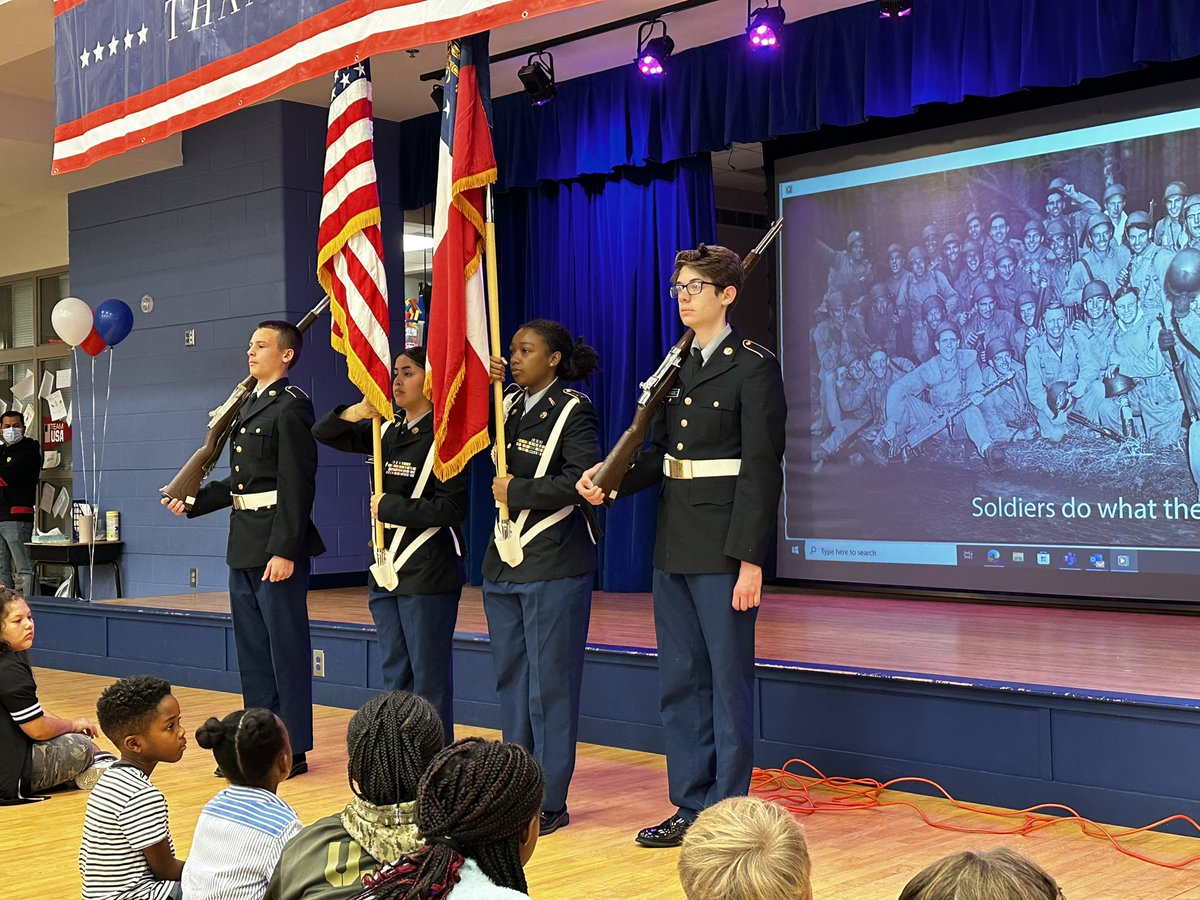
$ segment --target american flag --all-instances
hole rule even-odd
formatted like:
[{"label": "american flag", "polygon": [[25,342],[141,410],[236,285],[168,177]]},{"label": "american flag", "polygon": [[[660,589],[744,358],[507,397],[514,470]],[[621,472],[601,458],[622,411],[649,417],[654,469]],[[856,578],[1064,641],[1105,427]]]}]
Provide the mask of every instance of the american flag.
[{"label": "american flag", "polygon": [[488,445],[489,389],[487,324],[483,269],[484,227],[484,187],[495,182],[497,173],[490,128],[490,82],[488,64],[488,33],[451,41],[448,52],[434,222],[433,294],[428,335],[428,382],[431,387],[436,426],[434,472],[443,481],[460,472],[471,456]]},{"label": "american flag", "polygon": [[154,3],[144,0],[54,0],[56,113],[52,172],[60,175],[237,111],[296,84],[368,57],[441,42],[460,34],[524,22],[537,16],[599,2],[595,0],[405,0],[366,3],[361,0],[292,0],[276,3]]},{"label": "american flag", "polygon": [[336,72],[329,114],[317,264],[318,279],[329,296],[333,326],[331,332],[333,348],[346,356],[349,378],[385,420],[394,419],[391,391],[388,295],[380,229],[381,216],[373,151],[372,89],[369,62],[365,60]]}]

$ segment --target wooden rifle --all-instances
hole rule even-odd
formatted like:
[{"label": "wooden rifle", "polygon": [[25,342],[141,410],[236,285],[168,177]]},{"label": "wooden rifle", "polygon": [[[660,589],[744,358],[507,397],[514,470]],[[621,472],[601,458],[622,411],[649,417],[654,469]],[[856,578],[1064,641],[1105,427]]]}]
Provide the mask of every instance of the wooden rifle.
[{"label": "wooden rifle", "polygon": [[[670,349],[660,365],[650,377],[639,384],[639,393],[633,421],[620,437],[592,479],[594,485],[602,489],[606,506],[615,499],[623,479],[645,442],[653,416],[674,386],[681,366],[689,351],[694,337],[693,329],[688,328],[683,335]],[[782,230],[784,220],[778,219],[770,227],[758,244],[743,259],[744,274],[750,274],[772,242]]]},{"label": "wooden rifle", "polygon": [[[219,460],[240,411],[251,396],[256,380],[252,375],[237,385],[223,404],[211,411],[204,443],[189,459],[165,487],[160,489],[160,494],[166,499],[183,501],[186,507],[190,510],[204,480]],[[297,329],[303,334],[329,305],[329,298],[325,297],[296,325]]]}]

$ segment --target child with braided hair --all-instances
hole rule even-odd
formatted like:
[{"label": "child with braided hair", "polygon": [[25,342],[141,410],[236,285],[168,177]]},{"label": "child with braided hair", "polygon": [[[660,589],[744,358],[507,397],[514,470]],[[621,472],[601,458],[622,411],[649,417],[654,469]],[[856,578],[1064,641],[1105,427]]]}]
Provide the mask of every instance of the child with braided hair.
[{"label": "child with braided hair", "polygon": [[296,812],[275,794],[280,783],[288,778],[292,767],[292,749],[286,726],[278,716],[264,708],[239,709],[220,720],[212,716],[195,732],[198,745],[212,750],[218,764],[230,784],[204,806],[195,829],[191,852],[183,877],[183,895],[194,900],[261,900],[285,844],[302,829]]},{"label": "child with braided hair", "polygon": [[416,807],[416,825],[427,841],[421,849],[365,879],[368,887],[356,900],[422,900],[452,896],[454,900],[516,900],[529,897],[523,866],[531,857],[537,842],[544,781],[541,768],[531,754],[519,745],[502,743],[471,737],[457,741],[434,758],[419,784]]},{"label": "child with braided hair", "polygon": [[347,733],[349,785],[355,796],[340,813],[325,817],[306,827],[285,847],[266,891],[266,900],[346,900],[363,890],[363,877],[383,863],[392,862],[422,846],[414,820],[414,807],[421,775],[443,745],[443,724],[431,703],[419,695],[401,691],[384,691],[371,699],[358,710],[349,723]]}]

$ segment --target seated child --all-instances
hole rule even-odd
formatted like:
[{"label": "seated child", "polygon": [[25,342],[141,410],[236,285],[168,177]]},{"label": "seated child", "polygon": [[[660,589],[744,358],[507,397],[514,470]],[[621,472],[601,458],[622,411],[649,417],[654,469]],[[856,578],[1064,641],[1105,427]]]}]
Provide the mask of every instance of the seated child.
[{"label": "seated child", "polygon": [[98,732],[87,718],[63,719],[43,708],[37,696],[37,685],[25,655],[34,643],[34,618],[23,596],[9,588],[0,586],[0,705],[4,709],[0,714],[0,806],[43,799],[35,794],[70,783],[82,789],[90,789],[115,757],[98,749],[92,739]]},{"label": "seated child", "polygon": [[1055,879],[1033,861],[1007,848],[984,852],[966,851],[948,856],[929,865],[910,880],[900,894],[900,900],[1058,900],[1062,895]]},{"label": "seated child", "polygon": [[803,830],[793,815],[780,806],[757,798],[741,796],[728,798],[701,812],[684,837],[678,865],[680,880],[688,900],[811,900],[811,863]]},{"label": "seated child", "polygon": [[313,822],[286,845],[267,890],[267,900],[343,900],[362,891],[362,878],[383,863],[392,861],[422,846],[412,815],[419,780],[431,760],[443,746],[443,723],[431,704],[421,696],[397,690],[379,693],[360,708],[352,718],[347,729],[348,777],[354,797],[341,812]]},{"label": "seated child", "polygon": [[538,839],[544,781],[542,770],[531,754],[521,746],[473,737],[459,740],[436,755],[419,783],[415,812],[416,826],[427,842],[420,849],[363,880],[369,888],[359,896],[361,900],[422,900],[433,897],[460,900],[520,900],[529,896],[523,865],[531,858]]},{"label": "seated child", "polygon": [[292,767],[292,750],[286,727],[278,716],[266,709],[255,708],[233,712],[221,720],[210,718],[196,731],[196,742],[203,748],[212,749],[218,765],[231,785],[220,792],[201,810],[182,883],[184,896],[190,900],[261,900],[285,843],[302,829],[296,812],[275,794],[279,784],[288,778]]},{"label": "seated child", "polygon": [[154,676],[135,676],[119,680],[103,691],[96,706],[100,728],[120,752],[120,759],[104,772],[88,797],[78,864],[82,877],[82,900],[111,900],[135,896],[143,900],[165,900],[180,897],[184,862],[176,858],[170,833],[166,800],[149,779],[158,762],[179,762],[187,743],[180,721],[180,708],[168,682]]}]

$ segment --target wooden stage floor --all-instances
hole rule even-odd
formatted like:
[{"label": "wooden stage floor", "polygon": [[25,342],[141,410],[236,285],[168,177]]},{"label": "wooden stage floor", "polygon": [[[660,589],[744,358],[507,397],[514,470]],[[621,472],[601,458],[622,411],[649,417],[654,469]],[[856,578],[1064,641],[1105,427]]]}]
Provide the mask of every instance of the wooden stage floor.
[{"label": "wooden stage floor", "polygon": [[[935,829],[922,823],[913,810],[897,808],[819,813],[804,819],[813,861],[814,897],[820,900],[885,900],[896,897],[907,880],[929,862],[956,851],[1006,846],[1034,858],[1056,876],[1070,900],[1179,900],[1200,898],[1200,862],[1178,872],[1122,856],[1103,840],[1087,838],[1065,823],[1027,837],[964,834]],[[676,879],[677,850],[643,850],[631,841],[636,828],[659,821],[667,814],[665,769],[661,756],[582,744],[570,800],[572,825],[540,841],[527,869],[532,897],[538,900],[623,897],[638,900],[678,900],[683,896]],[[80,886],[76,861],[87,794],[69,790],[44,803],[5,808],[1,814],[0,854],[7,860],[37,860],[36,869],[9,866],[0,896],[14,900],[79,897]],[[284,784],[279,792],[306,824],[340,809],[349,796],[346,778],[344,739],[349,710],[315,707],[316,745],[309,774]],[[172,833],[180,857],[186,857],[200,808],[223,784],[212,777],[212,756],[191,742],[180,764],[160,766],[152,776],[168,800]],[[38,668],[39,697],[45,707],[60,716],[94,715],[95,698],[112,679]],[[175,690],[189,735],[210,715],[220,716],[241,706],[237,695],[180,687]],[[1200,854],[1199,839],[1164,835],[1142,835],[1131,842],[1144,854],[1179,861]],[[972,828],[988,823],[957,813],[944,801],[905,795],[933,818]],[[458,726],[458,735],[495,733]]]},{"label": "wooden stage floor", "polygon": [[[773,589],[765,596],[757,625],[757,653],[760,661],[834,669],[871,670],[1161,697],[1200,698],[1200,650],[1193,619],[1173,615],[825,595]],[[648,594],[595,593],[588,641],[595,645],[646,648],[655,647],[651,600]],[[371,625],[365,588],[312,591],[309,596],[310,619]],[[221,592],[95,602],[108,605],[228,612],[228,594]],[[479,588],[465,587],[457,626],[460,633],[487,634]]]}]

